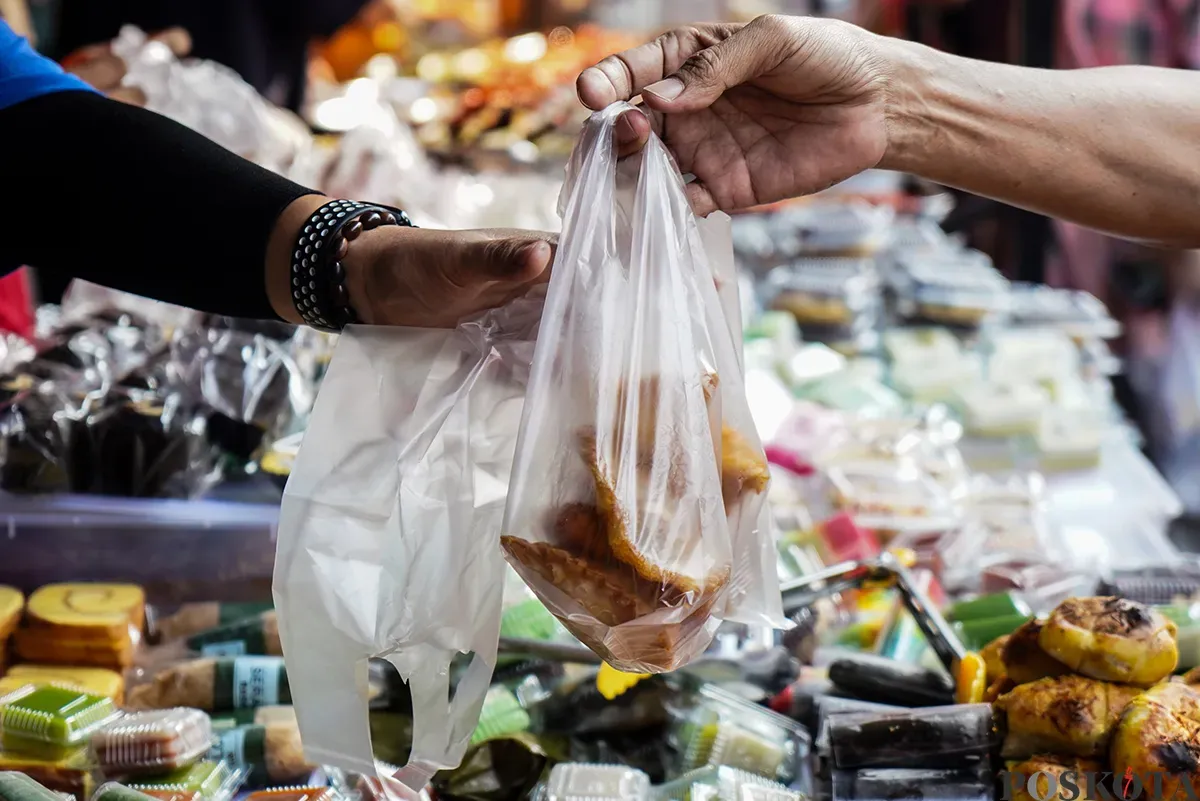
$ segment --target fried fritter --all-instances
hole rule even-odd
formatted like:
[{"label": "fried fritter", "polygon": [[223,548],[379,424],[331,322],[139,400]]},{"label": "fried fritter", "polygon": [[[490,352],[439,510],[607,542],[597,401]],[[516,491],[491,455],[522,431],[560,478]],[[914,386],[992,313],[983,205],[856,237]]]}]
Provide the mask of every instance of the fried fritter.
[{"label": "fried fritter", "polygon": [[989,643],[979,652],[985,663],[987,672],[987,681],[990,686],[1003,676],[1007,675],[1003,657],[1004,649],[1011,635],[1002,635]]},{"label": "fried fritter", "polygon": [[[1127,771],[1140,776],[1157,776],[1163,785],[1161,795],[1155,787],[1155,796],[1166,799],[1200,796],[1200,693],[1182,682],[1167,682],[1145,691],[1128,705],[1113,735],[1111,747],[1111,767],[1116,776],[1126,775]],[[1190,788],[1183,788],[1183,782],[1190,784]]]},{"label": "fried fritter", "polygon": [[[672,670],[692,654],[686,653],[683,644],[703,631],[710,623],[709,613],[723,579],[712,589],[703,593],[686,593],[645,580],[631,567],[620,562],[596,563],[574,556],[565,550],[546,543],[532,543],[517,537],[501,537],[502,548],[520,565],[519,571],[527,581],[531,573],[563,594],[562,598],[550,599],[552,606],[563,611],[557,616],[568,630],[613,666],[631,672],[660,672]],[[660,611],[689,608],[683,621],[623,627],[617,635],[607,631]],[[571,606],[578,606],[578,614]]]},{"label": "fried fritter", "polygon": [[1002,749],[1004,758],[1021,759],[1040,753],[1063,753],[1083,757],[1099,757],[1105,753],[1111,733],[1126,706],[1139,692],[1136,688],[1103,682],[1079,676],[1069,675],[1022,684],[995,701],[995,707],[1005,712],[1007,719],[1007,733]]},{"label": "fried fritter", "polygon": [[1066,599],[1050,614],[1037,640],[1044,651],[1081,674],[1105,681],[1114,681],[1149,687],[1169,676],[1175,669],[1178,659],[1175,624],[1152,607],[1115,597],[1088,597]]},{"label": "fried fritter", "polygon": [[1006,674],[1014,683],[1019,685],[1043,678],[1065,675],[1071,672],[1068,667],[1044,652],[1039,643],[1042,623],[1034,619],[1024,624],[1009,636],[1003,647],[1002,658]]},{"label": "fried fritter", "polygon": [[762,457],[739,432],[728,426],[722,426],[722,454],[721,469],[723,497],[727,513],[740,498],[748,493],[760,494],[766,490],[770,477],[768,465]]},{"label": "fried fritter", "polygon": [[[1095,760],[1056,755],[1040,755],[1021,762],[1010,762],[1007,766],[1008,775],[1012,778],[1011,801],[1053,801],[1058,798],[1064,801],[1094,801],[1096,795],[1089,794],[1086,776],[1100,774],[1104,769],[1102,763]],[[1028,779],[1036,776],[1036,794],[1030,794],[1028,787]],[[1049,776],[1054,776],[1057,793],[1050,795]],[[1019,781],[1014,777],[1021,777],[1026,781]]]}]

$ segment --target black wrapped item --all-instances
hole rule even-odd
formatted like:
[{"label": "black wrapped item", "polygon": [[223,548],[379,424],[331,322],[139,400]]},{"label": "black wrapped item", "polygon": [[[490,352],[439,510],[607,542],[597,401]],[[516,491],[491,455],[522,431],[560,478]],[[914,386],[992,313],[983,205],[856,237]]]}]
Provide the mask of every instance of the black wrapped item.
[{"label": "black wrapped item", "polygon": [[951,769],[947,770],[898,768],[886,769],[836,770],[832,777],[831,801],[990,801],[994,793],[994,782],[989,765],[983,765],[974,769]]},{"label": "black wrapped item", "polygon": [[850,713],[829,716],[822,737],[827,734],[834,765],[839,770],[873,767],[942,768],[974,767],[988,762],[996,739],[992,707],[982,703],[910,710],[894,714]]},{"label": "black wrapped item", "polygon": [[878,703],[910,707],[950,705],[954,702],[955,687],[950,677],[941,672],[873,655],[856,655],[838,659],[829,665],[829,678],[838,690],[861,699]]},{"label": "black wrapped item", "polygon": [[172,344],[172,363],[180,385],[193,403],[208,408],[209,441],[242,463],[246,463],[268,435],[278,434],[296,412],[308,412],[315,394],[315,387],[303,379],[285,343],[263,334],[253,334],[228,328],[209,328],[179,336]]},{"label": "black wrapped item", "polygon": [[134,399],[113,395],[102,408],[87,417],[86,425],[76,431],[69,444],[71,492],[126,497],[186,497],[196,494],[210,469],[202,421],[187,414],[176,396],[161,400],[150,398]]},{"label": "black wrapped item", "polygon": [[34,494],[66,491],[69,487],[67,443],[74,424],[62,414],[66,406],[65,401],[49,384],[37,382],[28,375],[0,383],[0,488],[11,493]]}]

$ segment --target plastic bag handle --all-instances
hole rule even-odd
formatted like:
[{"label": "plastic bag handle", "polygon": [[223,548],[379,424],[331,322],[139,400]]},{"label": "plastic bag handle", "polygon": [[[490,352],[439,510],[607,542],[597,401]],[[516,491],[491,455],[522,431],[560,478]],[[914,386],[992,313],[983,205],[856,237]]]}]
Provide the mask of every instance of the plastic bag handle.
[{"label": "plastic bag handle", "polygon": [[[494,662],[476,653],[457,686],[453,701],[449,700],[449,660],[425,661],[418,670],[407,677],[412,698],[413,742],[409,763],[392,776],[414,793],[419,793],[439,770],[456,767],[462,760],[480,714],[494,671]],[[389,659],[402,674],[411,667],[411,662],[397,657]]]}]

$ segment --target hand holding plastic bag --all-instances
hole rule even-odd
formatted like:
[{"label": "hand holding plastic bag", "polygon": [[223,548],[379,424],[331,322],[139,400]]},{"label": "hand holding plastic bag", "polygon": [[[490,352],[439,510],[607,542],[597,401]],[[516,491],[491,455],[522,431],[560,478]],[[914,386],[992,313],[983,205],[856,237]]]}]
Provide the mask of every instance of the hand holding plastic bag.
[{"label": "hand holding plastic bag", "polygon": [[[340,339],[287,487],[280,517],[274,592],[289,680],[308,760],[374,775],[367,711],[367,659],[374,656],[390,660],[409,684],[413,701],[414,735],[410,764],[395,776],[407,787],[419,791],[437,769],[458,766],[476,723],[496,661],[504,567],[497,543],[540,300],[523,299],[453,331],[351,327]],[[474,655],[449,701],[450,663],[460,652]],[[403,789],[401,784],[381,776],[390,792]]]},{"label": "hand holding plastic bag", "polygon": [[746,403],[735,335],[713,279],[717,274],[704,249],[722,237],[702,236],[685,198],[681,176],[662,143],[653,137],[639,157],[618,162],[613,148],[613,125],[631,106],[621,103],[591,117],[573,154],[560,202],[563,230],[546,301],[514,465],[501,543],[511,564],[566,627],[616,668],[639,672],[673,671],[705,650],[721,619],[776,625],[781,619],[773,550],[764,516],[768,470]]}]

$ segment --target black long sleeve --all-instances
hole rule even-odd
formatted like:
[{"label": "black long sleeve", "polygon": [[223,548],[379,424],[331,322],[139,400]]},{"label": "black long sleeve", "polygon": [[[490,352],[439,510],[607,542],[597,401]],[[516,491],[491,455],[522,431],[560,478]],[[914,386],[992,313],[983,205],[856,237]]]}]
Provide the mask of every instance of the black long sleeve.
[{"label": "black long sleeve", "polygon": [[293,200],[313,192],[242,159],[204,137],[160,115],[81,91],[66,91],[42,96],[0,111],[0,271],[25,264],[172,303],[229,316],[274,319],[264,283],[265,248],[278,216]]}]

